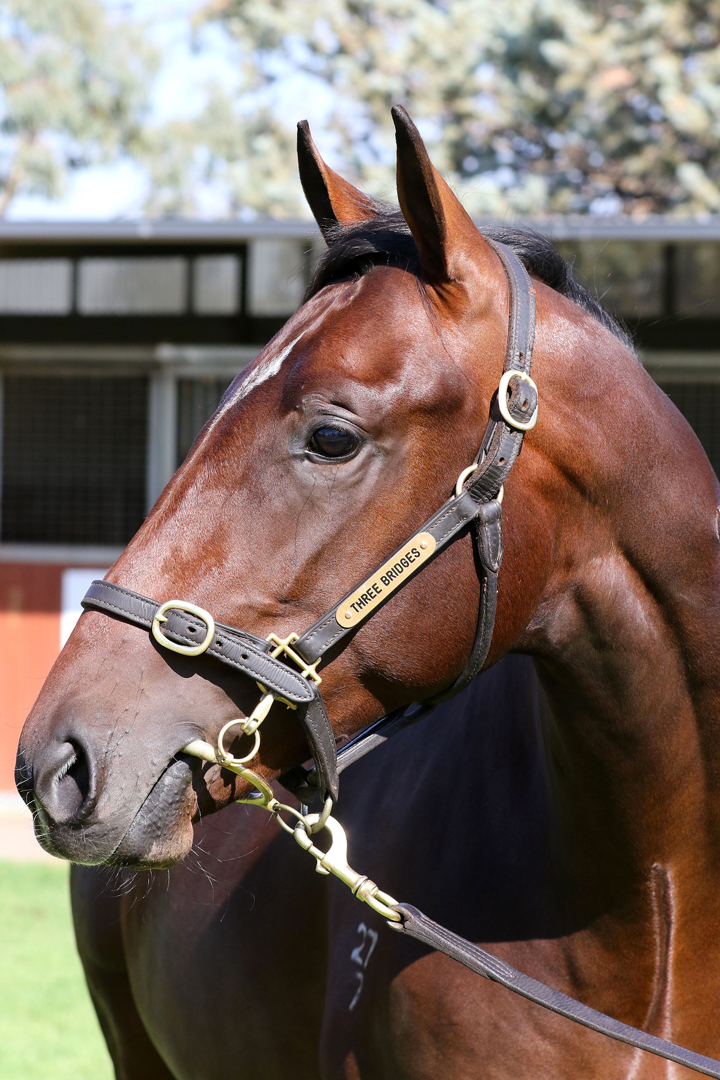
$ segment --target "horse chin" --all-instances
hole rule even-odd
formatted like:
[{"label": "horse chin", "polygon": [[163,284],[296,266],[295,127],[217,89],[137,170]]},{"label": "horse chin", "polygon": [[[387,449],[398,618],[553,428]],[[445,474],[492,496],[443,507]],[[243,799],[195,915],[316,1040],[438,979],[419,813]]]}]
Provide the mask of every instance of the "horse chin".
[{"label": "horse chin", "polygon": [[106,863],[137,870],[167,868],[179,863],[189,852],[193,843],[193,830],[192,821],[196,803],[192,785],[192,771],[185,759],[174,759],[163,772],[141,806],[124,836]]}]

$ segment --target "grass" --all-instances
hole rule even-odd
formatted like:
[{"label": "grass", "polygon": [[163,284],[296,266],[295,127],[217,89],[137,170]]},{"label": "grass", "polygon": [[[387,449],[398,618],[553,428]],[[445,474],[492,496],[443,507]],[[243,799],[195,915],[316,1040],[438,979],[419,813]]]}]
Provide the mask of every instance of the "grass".
[{"label": "grass", "polygon": [[113,1072],[86,987],[82,970],[75,948],[69,901],[69,869],[66,864],[20,863],[0,862],[0,1077],[4,1080],[111,1080]]}]

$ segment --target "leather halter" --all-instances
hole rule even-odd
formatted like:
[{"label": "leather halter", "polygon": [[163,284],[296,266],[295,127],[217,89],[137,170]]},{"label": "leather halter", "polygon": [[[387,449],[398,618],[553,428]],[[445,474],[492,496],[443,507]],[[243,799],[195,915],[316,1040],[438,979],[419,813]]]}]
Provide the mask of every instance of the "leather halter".
[{"label": "leather halter", "polygon": [[[475,643],[464,669],[447,690],[423,705],[432,706],[460,692],[479,673],[488,654],[494,626],[498,572],[502,557],[502,487],[521,449],[525,431],[534,425],[538,406],[537,390],[530,376],[535,323],[535,297],[528,273],[513,251],[501,243],[488,241],[501,259],[509,284],[509,330],[501,389],[492,399],[489,420],[472,470],[453,496],[379,567],[301,635],[264,640],[240,629],[215,623],[209,613],[183,601],[158,602],[107,581],[93,581],[81,603],[84,609],[95,609],[152,631],[158,643],[172,650],[195,656],[205,653],[254,680],[267,693],[296,709],[311,747],[314,770],[293,769],[280,780],[307,801],[318,792],[334,801],[338,798],[339,778],[335,739],[318,685],[321,681],[315,670],[323,655],[364,622],[428,563],[423,551],[430,547],[432,559],[472,526],[482,587]],[[286,655],[302,669],[297,673],[280,660]]]}]

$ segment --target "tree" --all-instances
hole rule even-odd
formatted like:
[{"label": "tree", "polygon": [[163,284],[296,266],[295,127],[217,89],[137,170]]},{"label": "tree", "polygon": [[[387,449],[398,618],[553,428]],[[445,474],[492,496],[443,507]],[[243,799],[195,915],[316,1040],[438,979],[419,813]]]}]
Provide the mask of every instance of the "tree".
[{"label": "tree", "polygon": [[0,0],[0,214],[4,213],[14,197],[21,192],[57,196],[68,170],[109,159],[123,151],[134,152],[138,148],[142,125],[148,109],[148,95],[158,59],[145,40],[142,27],[119,17],[110,17],[100,0]]},{"label": "tree", "polygon": [[[334,149],[334,160],[370,191],[382,194],[392,190],[393,156],[388,109],[395,102],[404,103],[430,143],[436,160],[476,214],[579,212],[643,214],[654,212],[685,214],[720,210],[720,0],[496,0],[304,0],[214,0],[198,18],[222,25],[237,45],[245,76],[235,100],[216,87],[202,116],[184,126],[185,166],[175,174],[174,191],[189,171],[227,186],[232,210],[294,214],[303,211],[292,158],[293,122],[303,117],[303,105],[280,109],[272,96],[289,71],[299,71],[333,97],[323,141]],[[185,206],[193,200],[186,180]]]}]

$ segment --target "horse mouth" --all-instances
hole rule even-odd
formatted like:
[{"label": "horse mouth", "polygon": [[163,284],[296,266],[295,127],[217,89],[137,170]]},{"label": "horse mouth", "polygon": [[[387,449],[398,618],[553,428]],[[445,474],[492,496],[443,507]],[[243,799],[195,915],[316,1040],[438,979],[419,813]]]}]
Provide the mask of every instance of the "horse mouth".
[{"label": "horse mouth", "polygon": [[193,829],[192,822],[196,807],[196,800],[192,785],[193,771],[186,757],[177,756],[172,759],[162,772],[141,805],[127,830],[112,854],[105,862],[109,865],[137,869],[157,869],[170,867],[181,861],[190,851],[193,841]]}]

